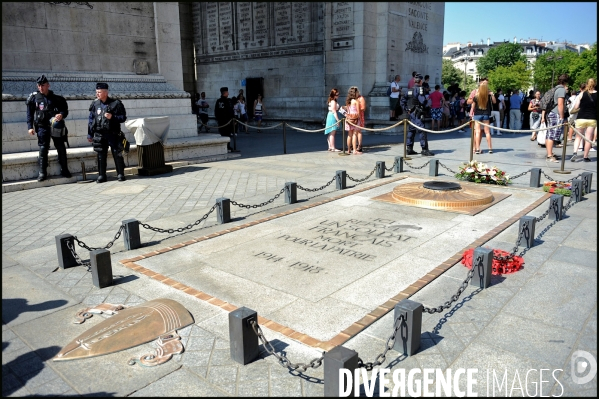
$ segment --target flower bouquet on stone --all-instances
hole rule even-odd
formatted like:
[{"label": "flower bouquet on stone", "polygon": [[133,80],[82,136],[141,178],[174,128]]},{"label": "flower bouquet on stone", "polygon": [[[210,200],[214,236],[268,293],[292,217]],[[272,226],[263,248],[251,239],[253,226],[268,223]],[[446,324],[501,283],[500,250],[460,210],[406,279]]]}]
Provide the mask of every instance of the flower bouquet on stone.
[{"label": "flower bouquet on stone", "polygon": [[[498,275],[514,273],[523,268],[524,260],[522,257],[515,255],[511,257],[509,256],[509,252],[497,249],[493,249],[493,253],[494,259],[492,261],[492,275],[496,276]],[[461,263],[469,269],[472,269],[474,249],[469,249],[464,252]],[[507,258],[502,260],[494,258]]]},{"label": "flower bouquet on stone", "polygon": [[571,190],[572,186],[571,183],[551,181],[544,183],[543,187],[543,191],[554,194],[559,194],[565,196],[571,196]]},{"label": "flower bouquet on stone", "polygon": [[506,185],[511,182],[508,174],[494,166],[492,167],[474,160],[460,166],[460,171],[454,176],[460,180],[481,183],[501,185]]}]

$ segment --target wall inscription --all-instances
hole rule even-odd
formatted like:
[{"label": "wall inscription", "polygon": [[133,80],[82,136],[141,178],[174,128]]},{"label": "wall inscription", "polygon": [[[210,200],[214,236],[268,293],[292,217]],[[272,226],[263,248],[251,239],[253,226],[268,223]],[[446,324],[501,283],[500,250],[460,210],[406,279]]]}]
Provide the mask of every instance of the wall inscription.
[{"label": "wall inscription", "polygon": [[333,38],[345,36],[354,36],[353,2],[332,2],[332,36]]}]

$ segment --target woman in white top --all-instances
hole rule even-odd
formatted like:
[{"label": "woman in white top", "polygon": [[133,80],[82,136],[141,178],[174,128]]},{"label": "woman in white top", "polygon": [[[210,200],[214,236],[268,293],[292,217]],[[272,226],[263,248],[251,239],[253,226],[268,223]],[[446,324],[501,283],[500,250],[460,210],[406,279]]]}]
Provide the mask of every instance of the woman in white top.
[{"label": "woman in white top", "polygon": [[247,115],[245,98],[241,93],[238,97],[238,101],[236,105],[235,104],[235,109],[238,119],[246,125],[242,125],[245,127],[245,133],[249,135],[247,124],[248,119]]},{"label": "woman in white top", "polygon": [[254,102],[254,117],[257,123],[258,129],[258,134],[262,131],[260,130],[263,114],[265,117],[266,113],[265,108],[262,99],[262,95],[260,94],[259,93],[257,98]]},{"label": "woman in white top", "polygon": [[343,117],[338,112],[340,107],[337,101],[339,95],[339,91],[335,88],[333,88],[330,93],[328,100],[328,112],[326,120],[326,128],[323,134],[327,135],[328,151],[338,152],[341,151],[335,148],[335,134],[339,127],[339,122]]}]

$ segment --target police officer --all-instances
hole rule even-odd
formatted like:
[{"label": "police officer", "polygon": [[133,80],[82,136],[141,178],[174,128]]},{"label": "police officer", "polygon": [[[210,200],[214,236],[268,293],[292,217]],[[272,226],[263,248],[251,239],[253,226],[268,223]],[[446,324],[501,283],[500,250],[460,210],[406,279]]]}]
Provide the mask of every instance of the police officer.
[{"label": "police officer", "polygon": [[[228,98],[228,87],[221,87],[220,91],[222,96],[216,101],[215,106],[215,117],[218,123],[219,127],[219,132],[221,136],[231,137],[233,132],[233,128],[234,128],[232,120],[234,117],[234,113],[233,106],[231,102]],[[227,144],[227,148],[229,152],[233,151],[229,141]]]},{"label": "police officer", "polygon": [[[26,102],[27,108],[27,120],[28,132],[31,136],[37,133],[39,150],[39,164],[40,168],[37,180],[41,182],[47,178],[48,156],[51,137],[58,154],[58,159],[61,169],[61,176],[69,178],[72,176],[68,169],[67,160],[67,154],[65,145],[66,139],[66,128],[64,121],[68,114],[68,106],[64,97],[55,94],[49,89],[50,85],[44,74],[36,79],[38,91],[30,94]],[[59,133],[53,135],[52,123]]]},{"label": "police officer", "polygon": [[123,156],[124,146],[119,125],[127,120],[125,108],[121,101],[108,96],[108,83],[96,83],[96,95],[97,99],[93,101],[89,108],[88,135],[88,141],[93,143],[93,149],[97,152],[98,166],[98,176],[97,183],[102,183],[107,181],[106,173],[108,146],[110,146],[116,168],[118,181],[126,181],[124,173],[125,166]]},{"label": "police officer", "polygon": [[[408,111],[410,122],[419,127],[424,128],[424,109],[427,102],[427,98],[422,87],[422,75],[418,74],[414,77],[414,85],[412,89],[412,94],[408,106]],[[407,137],[406,144],[407,148],[406,153],[408,155],[412,155],[419,154],[413,150],[414,138],[417,128],[411,125],[410,125]],[[422,149],[421,156],[435,156],[428,148],[428,141],[426,132],[419,129],[420,131],[420,144]]]}]

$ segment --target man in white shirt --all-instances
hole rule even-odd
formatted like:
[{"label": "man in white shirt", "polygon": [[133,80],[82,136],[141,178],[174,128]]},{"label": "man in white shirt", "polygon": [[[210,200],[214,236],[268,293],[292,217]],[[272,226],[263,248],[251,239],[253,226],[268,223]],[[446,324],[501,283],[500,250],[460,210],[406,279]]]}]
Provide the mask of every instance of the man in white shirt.
[{"label": "man in white shirt", "polygon": [[395,75],[395,79],[390,85],[391,89],[390,100],[390,121],[397,121],[398,119],[395,113],[401,92],[401,88],[399,86],[400,79],[400,75]]},{"label": "man in white shirt", "polygon": [[501,88],[497,88],[497,99],[499,103],[499,111],[500,115],[499,120],[499,127],[503,127],[503,123],[505,111],[505,98],[504,96]]}]

